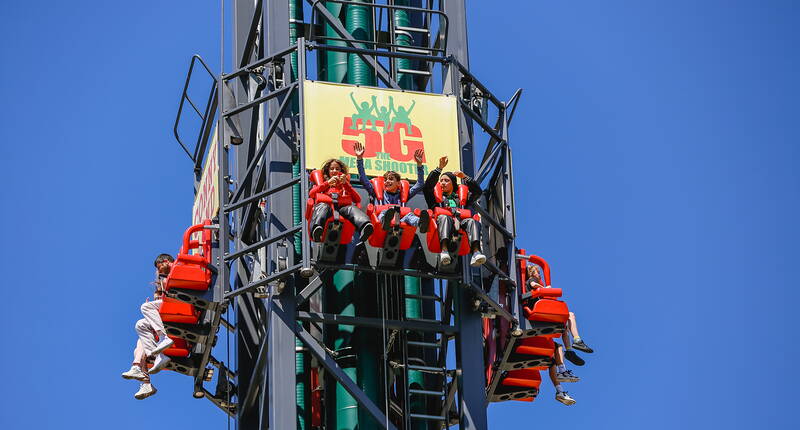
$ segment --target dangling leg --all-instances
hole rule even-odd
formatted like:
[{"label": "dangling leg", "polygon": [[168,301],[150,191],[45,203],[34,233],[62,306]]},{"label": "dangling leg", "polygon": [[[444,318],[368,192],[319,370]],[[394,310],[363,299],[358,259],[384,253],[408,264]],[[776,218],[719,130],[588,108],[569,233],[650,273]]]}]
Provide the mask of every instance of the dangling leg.
[{"label": "dangling leg", "polygon": [[555,399],[563,404],[568,406],[574,404],[575,400],[569,396],[567,392],[563,390],[560,384],[562,382],[577,382],[579,379],[566,369],[563,363],[563,357],[560,345],[556,344],[556,350],[554,353],[554,364],[550,366],[549,370],[550,378],[556,390],[556,394]]},{"label": "dangling leg", "polygon": [[482,254],[481,249],[480,223],[472,218],[468,218],[461,221],[462,227],[466,233],[469,241],[472,254],[472,257],[470,263],[473,267],[482,265],[486,261],[486,257]]},{"label": "dangling leg", "polygon": [[140,309],[142,314],[149,325],[159,338],[159,343],[157,344],[155,349],[149,352],[151,355],[155,355],[159,354],[171,346],[174,342],[167,335],[160,316],[159,310],[163,300],[155,300],[153,301],[146,302],[140,306]]},{"label": "dangling leg", "polygon": [[312,240],[317,242],[321,241],[325,223],[327,219],[331,214],[331,209],[329,205],[325,203],[316,203],[312,209],[311,222]]},{"label": "dangling leg", "polygon": [[348,205],[339,208],[338,210],[342,217],[349,221],[353,224],[360,235],[360,241],[363,242],[367,240],[372,233],[374,229],[366,214],[354,205]]},{"label": "dangling leg", "polygon": [[449,265],[452,261],[449,253],[450,239],[454,231],[454,221],[451,216],[443,215],[439,215],[436,220],[441,246],[440,259],[440,265],[445,266]]},{"label": "dangling leg", "polygon": [[571,335],[572,335],[574,348],[583,352],[589,353],[593,353],[593,349],[584,343],[579,334],[578,330],[575,316],[573,312],[569,312],[569,318],[567,326]]},{"label": "dangling leg", "polygon": [[123,379],[134,379],[142,381],[144,383],[150,383],[150,379],[147,370],[147,356],[142,341],[137,339],[136,347],[134,351],[134,357],[131,368],[122,374]]}]

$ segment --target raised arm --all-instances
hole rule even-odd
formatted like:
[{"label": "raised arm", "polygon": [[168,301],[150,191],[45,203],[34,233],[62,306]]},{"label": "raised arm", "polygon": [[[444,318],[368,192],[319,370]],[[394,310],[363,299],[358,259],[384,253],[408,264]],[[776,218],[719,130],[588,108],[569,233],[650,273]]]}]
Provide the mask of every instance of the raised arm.
[{"label": "raised arm", "polygon": [[414,157],[417,164],[417,181],[414,185],[409,191],[408,199],[410,199],[415,195],[420,192],[423,188],[425,180],[424,175],[424,168],[422,163],[424,156],[424,151],[420,149],[415,152]]},{"label": "raised arm", "polygon": [[414,109],[416,100],[412,100],[412,103],[409,108],[407,112],[407,115],[410,115],[412,110]]},{"label": "raised arm", "polygon": [[355,99],[353,95],[353,92],[350,92],[350,98],[357,111],[360,111],[360,107]]},{"label": "raised arm", "polygon": [[357,167],[360,181],[362,185],[373,199],[377,199],[374,188],[370,182],[368,177],[365,171],[363,159],[363,155],[365,150],[364,146],[360,142],[356,142],[354,145],[354,152],[357,157]]}]

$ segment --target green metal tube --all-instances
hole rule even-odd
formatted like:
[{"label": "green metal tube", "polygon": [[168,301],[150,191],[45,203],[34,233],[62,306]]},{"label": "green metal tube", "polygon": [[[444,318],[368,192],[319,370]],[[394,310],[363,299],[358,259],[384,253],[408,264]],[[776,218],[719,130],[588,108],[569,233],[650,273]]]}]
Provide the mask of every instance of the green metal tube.
[{"label": "green metal tube", "polygon": [[[410,32],[402,30],[397,30],[396,27],[414,27],[416,23],[413,23],[409,12],[405,10],[393,10],[392,14],[395,31],[395,37],[393,43],[403,46],[414,46],[414,40]],[[406,318],[422,318],[421,303],[419,299],[407,299],[404,304]],[[408,388],[419,389],[425,389],[425,376],[421,371],[408,370]],[[397,72],[397,83],[401,88],[409,90],[418,90],[414,74]],[[407,295],[419,295],[421,291],[419,278],[404,276],[404,290]],[[425,413],[426,405],[425,398],[419,395],[411,395],[410,410],[416,413]],[[416,69],[415,61],[407,59],[395,59],[395,69]],[[412,423],[413,429],[428,429],[427,422],[415,419]],[[409,348],[409,353],[418,358],[422,358],[423,351],[418,348]],[[409,6],[411,2],[407,0],[396,0],[394,5],[403,6]],[[411,333],[411,337],[421,337],[420,333]]]},{"label": "green metal tube", "polygon": [[[405,10],[393,10],[393,21],[395,29],[399,26],[402,27],[411,27],[411,20],[409,16],[409,12]],[[417,90],[413,74],[397,72],[397,81],[399,86],[404,89]],[[414,41],[410,33],[403,30],[395,30],[395,38],[393,43],[403,46],[412,46]],[[395,60],[395,65],[397,69],[404,69],[408,70],[414,68],[414,60],[399,58]],[[403,6],[409,6],[409,0],[396,0],[394,5]]]},{"label": "green metal tube", "polygon": [[[379,400],[382,384],[379,383],[377,358],[379,354],[378,345],[374,340],[379,337],[377,330],[361,327],[356,330],[354,338],[354,346],[357,352],[356,361],[356,377],[355,381],[367,396],[378,404],[384,403]],[[372,6],[346,5],[345,28],[358,40],[372,41],[373,37]],[[375,279],[374,275],[359,274],[355,279],[354,287],[358,293],[358,298],[355,304],[358,316],[368,316],[367,313],[376,309],[377,305],[372,294],[366,294],[374,291]],[[370,66],[356,54],[348,54],[347,73],[346,83],[375,86],[374,72]],[[358,417],[358,430],[365,430],[378,429],[380,424],[375,422],[365,411],[359,410]],[[356,44],[356,46],[370,48],[372,45]],[[372,3],[367,0],[358,0],[359,3]]]},{"label": "green metal tube", "polygon": [[[355,273],[351,271],[339,271],[334,274],[332,287],[333,297],[328,296],[327,301],[334,306],[334,311],[346,316],[356,316],[355,305],[353,301],[353,288],[355,281]],[[337,383],[335,393],[335,430],[355,430],[359,428],[358,411],[358,405],[355,399],[346,391],[342,385]],[[354,326],[340,325],[334,329],[333,338],[333,346],[335,351],[340,352],[353,345]],[[345,359],[339,362],[345,373],[355,381],[358,381],[357,368],[352,366],[350,359]]]},{"label": "green metal tube", "polygon": [[[372,7],[349,4],[347,6],[345,28],[353,35],[355,39],[369,41],[373,41]],[[356,54],[348,54],[347,81],[352,84],[375,86],[375,81],[374,70],[363,60]],[[371,0],[354,0],[355,3],[372,3]],[[374,48],[370,45],[360,44],[356,44],[357,47],[368,48]]]},{"label": "green metal tube", "polygon": [[[324,81],[341,83],[345,82],[348,66],[348,60],[347,53],[331,51],[324,51],[323,55],[318,57],[320,65],[320,75]],[[325,6],[336,17],[342,18],[343,5],[339,3],[326,3]],[[326,23],[324,26],[324,33],[325,37],[341,38],[332,26]],[[346,42],[329,40],[324,43],[336,46],[347,46]]]}]

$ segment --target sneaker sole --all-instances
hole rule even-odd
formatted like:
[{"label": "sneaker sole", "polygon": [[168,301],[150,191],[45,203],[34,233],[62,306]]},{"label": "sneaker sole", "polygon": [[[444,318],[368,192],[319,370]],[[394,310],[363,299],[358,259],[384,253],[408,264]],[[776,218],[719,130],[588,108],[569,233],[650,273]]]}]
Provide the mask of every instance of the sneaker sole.
[{"label": "sneaker sole", "polygon": [[576,346],[578,345],[573,344],[572,347],[572,348],[585,353],[592,353],[594,352],[591,348],[587,348]]},{"label": "sneaker sole", "polygon": [[560,382],[572,383],[579,382],[580,380],[580,378],[557,378],[557,381]]},{"label": "sneaker sole", "polygon": [[157,389],[154,387],[153,386],[153,390],[150,392],[146,394],[140,395],[134,395],[135,399],[140,400],[146,399],[147,398],[157,393]]},{"label": "sneaker sole", "polygon": [[123,374],[122,377],[123,379],[130,380],[145,380],[147,376],[148,375],[138,376],[140,377],[134,376],[132,376]]},{"label": "sneaker sole", "polygon": [[168,364],[171,360],[166,360],[160,363],[162,363],[159,367],[154,366],[149,370],[149,374],[152,375],[157,373],[164,369]]},{"label": "sneaker sole", "polygon": [[571,357],[570,354],[565,353],[565,358],[569,361],[577,366],[581,366],[585,365],[585,360],[584,360],[575,354],[573,353]]},{"label": "sneaker sole", "polygon": [[570,406],[575,404],[576,402],[575,400],[557,399],[555,399],[559,402],[567,406]]},{"label": "sneaker sole", "polygon": [[469,264],[473,267],[478,267],[484,264],[486,260],[486,258],[482,258],[484,259],[479,259],[478,261],[472,262]]},{"label": "sneaker sole", "polygon": [[158,347],[149,355],[153,356],[156,356],[164,351],[174,345],[174,341],[167,344],[164,346]]}]

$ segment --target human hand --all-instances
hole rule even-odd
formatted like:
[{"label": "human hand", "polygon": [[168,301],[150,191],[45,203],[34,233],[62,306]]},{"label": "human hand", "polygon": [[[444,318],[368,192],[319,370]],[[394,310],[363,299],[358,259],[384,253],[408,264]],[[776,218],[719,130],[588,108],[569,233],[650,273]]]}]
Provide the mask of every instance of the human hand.
[{"label": "human hand", "polygon": [[424,157],[424,150],[420,149],[417,149],[414,154],[414,158],[417,164],[418,165],[422,165]]},{"label": "human hand", "polygon": [[337,176],[333,176],[329,178],[327,182],[329,186],[335,186],[340,182],[340,178]]},{"label": "human hand", "polygon": [[448,161],[449,161],[447,156],[444,156],[439,159],[439,163],[438,167],[441,169],[442,169],[447,165]]},{"label": "human hand", "polygon": [[453,173],[456,177],[460,179],[463,179],[467,176],[461,171],[457,171]]},{"label": "human hand", "polygon": [[365,149],[363,145],[359,142],[355,142],[354,145],[354,152],[358,159],[363,159],[363,155],[365,151]]}]

